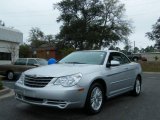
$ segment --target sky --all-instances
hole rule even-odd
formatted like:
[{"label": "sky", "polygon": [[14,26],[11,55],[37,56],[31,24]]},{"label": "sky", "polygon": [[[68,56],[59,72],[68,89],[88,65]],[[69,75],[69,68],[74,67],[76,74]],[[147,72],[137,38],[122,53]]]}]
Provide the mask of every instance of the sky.
[{"label": "sky", "polygon": [[[56,20],[59,15],[59,14],[58,10],[54,10],[53,8],[53,4],[54,4],[61,1],[59,0],[0,0],[0,20],[4,21],[6,26],[9,27],[13,27],[16,29],[20,30],[23,34],[23,42],[27,43],[29,35],[29,31],[34,27],[39,27],[46,35],[48,34],[52,34],[54,35],[58,33],[61,24],[57,23]],[[135,40],[135,46],[139,47],[140,48],[144,48],[151,45],[154,45],[155,42],[149,40],[145,35],[146,32],[150,32],[153,24],[155,24],[155,23],[160,16],[160,0],[120,0],[120,2],[125,4],[126,12],[125,14],[127,19],[131,20],[133,22],[132,25],[134,28],[133,32],[129,37],[130,42],[131,40],[131,45],[133,46]],[[123,44],[118,44],[118,47],[123,48]]]}]

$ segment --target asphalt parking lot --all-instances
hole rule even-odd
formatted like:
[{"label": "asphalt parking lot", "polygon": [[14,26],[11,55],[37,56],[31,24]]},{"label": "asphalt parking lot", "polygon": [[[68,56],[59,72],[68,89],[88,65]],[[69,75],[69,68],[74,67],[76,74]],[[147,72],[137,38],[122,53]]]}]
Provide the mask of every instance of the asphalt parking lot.
[{"label": "asphalt parking lot", "polygon": [[[59,110],[57,109],[45,107],[33,106],[19,102],[14,99],[14,96],[8,97],[9,98],[0,99],[0,120],[52,120],[104,120],[160,120],[160,74],[150,73],[144,73],[143,76],[143,80],[142,93],[139,97],[135,97],[131,96],[130,95],[129,93],[107,100],[104,106],[102,111],[98,114],[93,116],[89,116],[84,113],[82,109]],[[9,87],[13,89],[14,82],[9,81],[5,81],[4,84]]]}]

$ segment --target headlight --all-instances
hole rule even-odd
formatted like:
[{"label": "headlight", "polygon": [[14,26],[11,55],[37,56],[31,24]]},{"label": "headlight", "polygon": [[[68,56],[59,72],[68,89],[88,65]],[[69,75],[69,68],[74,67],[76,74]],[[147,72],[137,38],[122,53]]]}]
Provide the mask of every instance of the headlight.
[{"label": "headlight", "polygon": [[54,85],[61,85],[65,87],[70,87],[76,85],[79,81],[80,79],[81,81],[82,75],[83,74],[79,73],[77,74],[71,75],[58,78],[54,83]]},{"label": "headlight", "polygon": [[23,72],[17,82],[18,83],[23,85],[25,77],[25,76]]}]

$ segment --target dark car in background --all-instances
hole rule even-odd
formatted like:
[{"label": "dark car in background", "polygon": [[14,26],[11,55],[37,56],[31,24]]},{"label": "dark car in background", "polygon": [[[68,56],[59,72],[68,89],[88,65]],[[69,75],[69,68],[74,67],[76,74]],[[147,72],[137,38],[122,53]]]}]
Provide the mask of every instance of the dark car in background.
[{"label": "dark car in background", "polygon": [[29,69],[40,66],[47,65],[47,63],[48,65],[47,60],[40,58],[20,58],[16,60],[15,63],[11,64],[0,65],[0,75],[2,75],[6,76],[8,80],[11,80],[15,78],[15,76],[18,76],[23,72]]},{"label": "dark car in background", "polygon": [[126,54],[127,57],[132,61],[137,62],[139,60],[143,61],[147,61],[148,60],[144,57],[143,57],[141,53],[136,53],[128,52],[124,52],[122,53]]}]

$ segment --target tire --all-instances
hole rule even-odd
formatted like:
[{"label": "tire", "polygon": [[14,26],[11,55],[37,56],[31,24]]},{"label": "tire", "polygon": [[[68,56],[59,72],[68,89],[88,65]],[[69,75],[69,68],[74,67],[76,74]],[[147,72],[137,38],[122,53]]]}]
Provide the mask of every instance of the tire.
[{"label": "tire", "polygon": [[104,101],[104,90],[101,84],[97,83],[93,83],[95,84],[92,84],[88,92],[88,93],[85,105],[85,110],[87,114],[96,114],[100,112],[102,108]]},{"label": "tire", "polygon": [[7,79],[9,80],[13,80],[14,76],[14,72],[10,71],[8,71],[7,74]]},{"label": "tire", "polygon": [[133,91],[132,90],[132,95],[135,96],[139,96],[141,92],[141,80],[139,76],[136,78],[136,79]]}]

